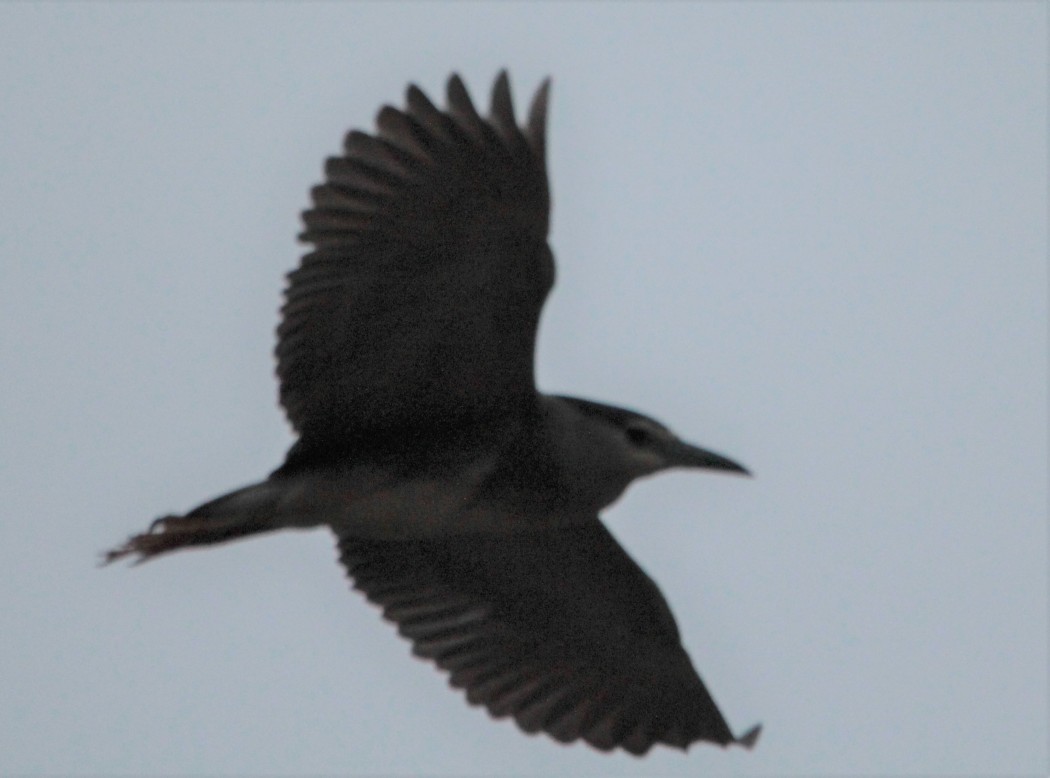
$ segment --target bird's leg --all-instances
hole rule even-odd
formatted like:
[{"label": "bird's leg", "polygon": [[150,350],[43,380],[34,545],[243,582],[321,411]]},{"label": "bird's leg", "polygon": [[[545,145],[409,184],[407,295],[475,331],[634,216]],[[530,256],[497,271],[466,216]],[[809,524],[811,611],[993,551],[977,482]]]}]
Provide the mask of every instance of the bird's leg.
[{"label": "bird's leg", "polygon": [[146,532],[132,536],[123,544],[104,553],[101,564],[106,565],[127,556],[138,555],[133,564],[139,564],[161,554],[188,547],[218,543],[260,531],[258,526],[249,525],[237,519],[222,521],[214,517],[169,515],[154,520]]},{"label": "bird's leg", "polygon": [[213,544],[277,529],[283,526],[313,526],[305,523],[291,524],[275,520],[280,514],[280,504],[286,495],[287,483],[275,483],[268,480],[232,491],[202,504],[185,515],[170,515],[155,519],[146,532],[132,536],[123,544],[103,554],[101,564],[107,564],[127,556],[137,555],[136,564],[146,561],[158,555],[183,548]]}]

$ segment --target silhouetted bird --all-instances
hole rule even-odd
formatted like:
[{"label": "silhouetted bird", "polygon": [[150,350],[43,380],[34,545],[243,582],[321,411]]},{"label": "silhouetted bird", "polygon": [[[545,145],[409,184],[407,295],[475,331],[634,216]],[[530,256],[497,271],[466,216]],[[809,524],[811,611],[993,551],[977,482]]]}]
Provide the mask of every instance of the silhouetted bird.
[{"label": "silhouetted bird", "polygon": [[433,660],[473,704],[483,704],[493,716],[512,716],[525,732],[545,731],[561,742],[583,739],[599,749],[644,753],[656,742],[684,748],[696,740],[752,746],[760,728],[735,738],[683,649],[675,621],[657,586],[620,547],[597,516],[636,478],[677,466],[747,472],[723,456],[689,445],[658,422],[634,412],[576,398],[539,394],[534,385],[533,356],[539,314],[555,275],[548,243],[549,197],[545,161],[545,127],[550,81],[539,88],[523,128],[516,124],[506,72],[495,80],[489,118],[479,116],[458,76],[448,80],[448,109],[441,111],[414,85],[407,90],[407,109],[381,108],[375,136],[352,130],[345,139],[344,154],[326,161],[326,182],[314,188],[301,239],[315,246],[289,278],[276,350],[281,401],[299,437],[281,466],[265,480],[205,503],[184,516],[167,516],[106,555],[107,563],[130,554],[143,561],[163,553],[283,528],[328,525],[337,536],[340,556],[355,584],[413,644],[414,654]]}]

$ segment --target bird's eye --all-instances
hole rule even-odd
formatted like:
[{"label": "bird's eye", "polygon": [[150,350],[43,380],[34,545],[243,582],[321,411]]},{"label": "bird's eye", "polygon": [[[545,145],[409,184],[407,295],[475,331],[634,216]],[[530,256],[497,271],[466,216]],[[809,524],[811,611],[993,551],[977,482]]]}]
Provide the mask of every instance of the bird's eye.
[{"label": "bird's eye", "polygon": [[642,427],[633,426],[626,429],[626,436],[631,443],[637,446],[642,446],[646,445],[652,440],[652,436],[650,432]]}]

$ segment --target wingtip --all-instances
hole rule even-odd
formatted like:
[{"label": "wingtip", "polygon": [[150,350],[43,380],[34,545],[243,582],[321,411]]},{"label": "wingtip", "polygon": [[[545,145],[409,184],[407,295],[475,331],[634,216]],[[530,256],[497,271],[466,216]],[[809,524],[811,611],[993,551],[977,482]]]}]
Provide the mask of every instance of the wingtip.
[{"label": "wingtip", "polygon": [[446,95],[449,107],[453,107],[465,104],[469,104],[473,108],[466,85],[458,73],[451,73],[446,83]]},{"label": "wingtip", "polygon": [[448,112],[460,127],[477,139],[483,138],[485,121],[481,117],[473,103],[466,85],[458,74],[453,73],[448,80],[446,89]]},{"label": "wingtip", "polygon": [[513,108],[513,102],[508,74],[506,69],[501,69],[498,74],[493,84],[490,103],[490,118],[506,139],[518,133]]},{"label": "wingtip", "polygon": [[741,736],[735,739],[734,743],[750,750],[754,747],[757,742],[762,731],[762,724],[756,724]]},{"label": "wingtip", "polygon": [[421,108],[430,108],[434,112],[438,111],[424,91],[415,83],[411,83],[406,87],[405,94],[405,99],[410,112],[417,114],[421,112]]},{"label": "wingtip", "polygon": [[541,159],[545,158],[546,144],[546,128],[549,97],[553,79],[547,76],[543,81],[534,96],[528,114],[526,124],[526,136],[536,153]]}]

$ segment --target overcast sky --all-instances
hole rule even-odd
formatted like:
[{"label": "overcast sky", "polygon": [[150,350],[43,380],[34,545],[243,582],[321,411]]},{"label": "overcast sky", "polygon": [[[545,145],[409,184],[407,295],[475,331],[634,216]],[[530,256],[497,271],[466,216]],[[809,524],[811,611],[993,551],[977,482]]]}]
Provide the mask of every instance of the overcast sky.
[{"label": "overcast sky", "polygon": [[[1043,3],[432,4],[0,4],[0,541],[0,773],[128,774],[971,774],[1047,772],[1047,6]],[[610,528],[667,595],[689,652],[735,732],[762,721],[766,728],[754,752],[697,745],[687,754],[659,747],[642,760],[526,736],[465,703],[346,582],[327,532],[283,533],[164,559],[139,568],[95,568],[98,553],[151,521],[266,475],[292,440],[277,404],[271,351],[284,274],[298,262],[298,212],[348,127],[369,128],[381,103],[401,104],[409,81],[438,98],[449,72],[459,72],[484,105],[493,76],[507,66],[519,107],[547,74],[554,78],[549,134],[558,283],[544,314],[537,362],[541,388],[635,407],[752,468],[755,479],[673,473],[637,484],[606,516]]]}]

